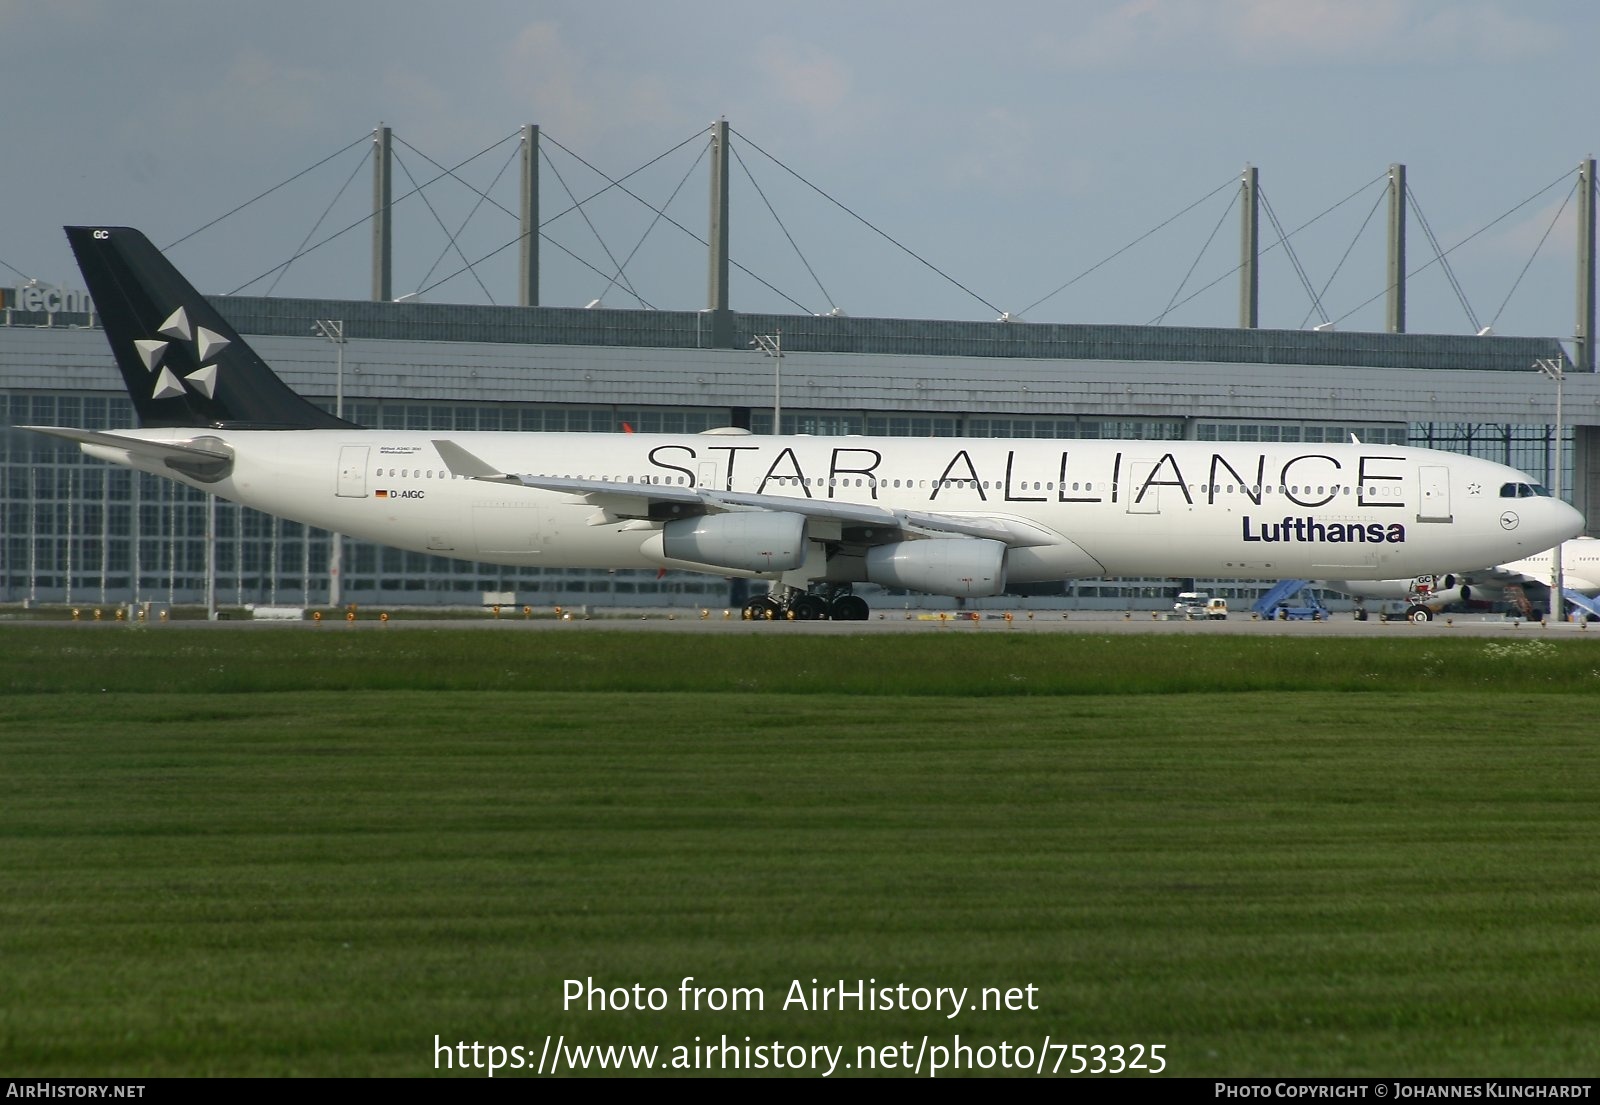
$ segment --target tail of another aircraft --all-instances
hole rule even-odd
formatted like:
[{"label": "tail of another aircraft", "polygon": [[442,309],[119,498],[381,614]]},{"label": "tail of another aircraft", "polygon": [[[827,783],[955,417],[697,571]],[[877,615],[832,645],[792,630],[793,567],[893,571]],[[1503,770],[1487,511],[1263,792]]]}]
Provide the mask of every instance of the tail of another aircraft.
[{"label": "tail of another aircraft", "polygon": [[295,394],[139,230],[122,227],[66,227],[65,229],[142,426],[277,429],[335,428],[352,425]]}]

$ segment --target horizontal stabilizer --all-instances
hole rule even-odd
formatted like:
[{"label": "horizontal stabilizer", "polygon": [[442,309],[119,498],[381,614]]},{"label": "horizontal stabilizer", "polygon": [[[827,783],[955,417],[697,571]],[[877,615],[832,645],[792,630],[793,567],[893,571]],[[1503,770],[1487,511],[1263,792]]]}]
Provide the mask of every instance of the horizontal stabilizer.
[{"label": "horizontal stabilizer", "polygon": [[214,482],[225,477],[232,471],[233,449],[218,438],[202,438],[205,443],[152,440],[119,434],[60,427],[23,426],[19,428],[73,442],[91,455],[101,455],[97,450],[116,450],[130,457],[158,463],[168,469],[205,482]]},{"label": "horizontal stabilizer", "polygon": [[[210,448],[192,444],[148,440],[109,433],[63,427],[22,426],[18,428],[59,438],[81,444],[94,444],[127,450],[138,455],[179,455],[224,460],[231,459],[231,452],[223,448]],[[224,445],[218,440],[217,446]]]}]

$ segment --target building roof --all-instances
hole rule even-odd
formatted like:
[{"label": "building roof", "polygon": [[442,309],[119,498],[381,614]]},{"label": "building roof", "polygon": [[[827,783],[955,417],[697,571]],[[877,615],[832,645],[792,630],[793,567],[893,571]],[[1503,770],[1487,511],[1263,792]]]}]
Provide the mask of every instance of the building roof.
[{"label": "building roof", "polygon": [[[753,335],[781,332],[783,352],[795,352],[1048,359],[1232,363],[1500,371],[1526,371],[1537,358],[1565,358],[1558,338],[1088,324],[956,321],[730,313],[732,342],[720,348],[746,349]],[[341,318],[351,338],[685,349],[713,349],[711,312],[499,306],[214,296],[213,301],[241,333],[301,336],[311,318]]]}]

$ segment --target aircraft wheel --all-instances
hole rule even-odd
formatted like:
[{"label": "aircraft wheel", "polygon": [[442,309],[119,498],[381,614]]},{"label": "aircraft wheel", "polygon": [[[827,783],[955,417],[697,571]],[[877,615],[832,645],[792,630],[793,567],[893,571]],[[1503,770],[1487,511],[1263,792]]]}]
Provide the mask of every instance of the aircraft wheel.
[{"label": "aircraft wheel", "polygon": [[831,606],[831,619],[838,621],[864,621],[869,619],[869,607],[865,600],[853,595],[846,595],[835,599]]},{"label": "aircraft wheel", "polygon": [[790,606],[796,620],[821,620],[826,617],[828,610],[827,604],[819,595],[805,594],[796,599]]},{"label": "aircraft wheel", "polygon": [[773,611],[775,617],[776,605],[766,596],[759,596],[748,601],[742,609],[742,617],[746,620],[758,621],[767,620],[769,616],[769,611]]},{"label": "aircraft wheel", "polygon": [[1414,623],[1424,623],[1433,620],[1433,612],[1426,607],[1420,606],[1413,606],[1407,610],[1407,618]]}]

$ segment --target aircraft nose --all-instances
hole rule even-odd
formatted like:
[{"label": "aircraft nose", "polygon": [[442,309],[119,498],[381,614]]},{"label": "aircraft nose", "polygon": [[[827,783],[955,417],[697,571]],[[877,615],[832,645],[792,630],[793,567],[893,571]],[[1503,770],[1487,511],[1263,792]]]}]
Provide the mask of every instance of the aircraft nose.
[{"label": "aircraft nose", "polygon": [[1583,514],[1570,505],[1562,501],[1552,500],[1549,523],[1552,533],[1551,544],[1571,539],[1580,535],[1585,528],[1586,522]]}]

